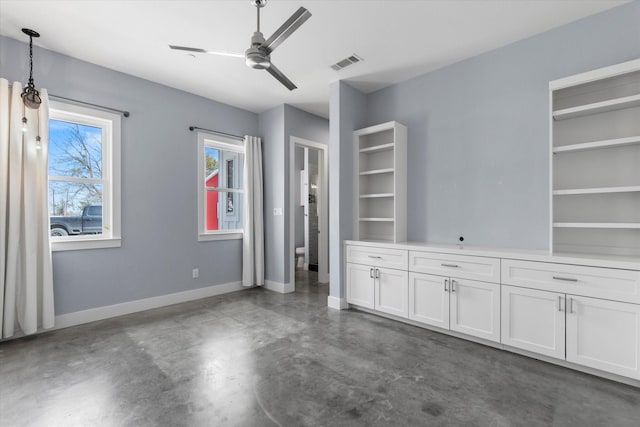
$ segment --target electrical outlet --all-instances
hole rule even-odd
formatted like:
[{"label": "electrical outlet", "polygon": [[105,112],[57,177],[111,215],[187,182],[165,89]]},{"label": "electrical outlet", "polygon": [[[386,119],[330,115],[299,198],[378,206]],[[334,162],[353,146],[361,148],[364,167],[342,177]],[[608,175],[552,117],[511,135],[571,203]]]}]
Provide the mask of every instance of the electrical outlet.
[{"label": "electrical outlet", "polygon": [[274,208],[273,211],[273,215],[276,216],[282,216],[283,214],[283,209],[281,208]]},{"label": "electrical outlet", "polygon": [[192,278],[195,279],[199,278],[199,270],[200,269],[196,268],[192,270]]}]

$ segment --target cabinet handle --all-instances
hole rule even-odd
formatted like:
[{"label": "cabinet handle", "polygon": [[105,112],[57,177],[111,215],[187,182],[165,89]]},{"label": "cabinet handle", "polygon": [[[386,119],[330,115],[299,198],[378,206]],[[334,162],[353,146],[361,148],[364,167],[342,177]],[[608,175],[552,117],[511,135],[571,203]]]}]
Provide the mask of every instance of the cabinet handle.
[{"label": "cabinet handle", "polygon": [[368,255],[369,258],[376,259],[383,259],[381,258],[383,257],[379,256]]},{"label": "cabinet handle", "polygon": [[376,268],[375,271],[375,278],[378,279],[380,278],[380,270]]},{"label": "cabinet handle", "polygon": [[450,280],[446,279],[444,281],[444,291],[447,292],[449,291],[448,287],[448,283],[449,281]]},{"label": "cabinet handle", "polygon": [[573,304],[573,300],[574,302],[573,298],[569,298],[570,306],[570,314],[573,314],[574,313]]},{"label": "cabinet handle", "polygon": [[455,287],[456,281],[452,279],[451,282],[451,292],[455,293],[456,291],[455,292]]},{"label": "cabinet handle", "polygon": [[557,276],[553,276],[554,281],[555,280],[558,280],[572,282],[578,282],[578,279],[572,278],[561,277]]},{"label": "cabinet handle", "polygon": [[370,278],[374,278],[373,272],[373,268],[370,268]]},{"label": "cabinet handle", "polygon": [[441,266],[446,267],[458,268],[459,266],[460,265],[453,264],[441,263]]},{"label": "cabinet handle", "polygon": [[562,312],[562,296],[558,296],[558,311],[561,312]]}]

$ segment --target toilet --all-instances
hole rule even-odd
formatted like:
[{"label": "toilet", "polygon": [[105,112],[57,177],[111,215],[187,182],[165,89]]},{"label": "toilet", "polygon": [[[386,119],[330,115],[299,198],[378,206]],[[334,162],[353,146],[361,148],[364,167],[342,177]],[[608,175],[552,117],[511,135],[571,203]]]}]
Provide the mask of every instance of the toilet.
[{"label": "toilet", "polygon": [[303,247],[298,247],[295,249],[296,263],[297,268],[301,268],[304,266],[304,262],[305,248]]}]

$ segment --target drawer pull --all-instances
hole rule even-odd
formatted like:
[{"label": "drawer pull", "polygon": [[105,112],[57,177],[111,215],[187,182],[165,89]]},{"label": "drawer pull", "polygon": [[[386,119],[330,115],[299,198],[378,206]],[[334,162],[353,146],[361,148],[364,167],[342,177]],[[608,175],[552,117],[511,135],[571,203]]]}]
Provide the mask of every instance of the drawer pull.
[{"label": "drawer pull", "polygon": [[371,268],[370,269],[370,278],[374,278],[373,274],[373,270],[375,269]]},{"label": "drawer pull", "polygon": [[452,293],[455,293],[456,292],[455,288],[455,284],[457,283],[456,281],[452,279],[451,282],[450,288]]},{"label": "drawer pull", "polygon": [[445,279],[444,282],[444,290],[445,292],[449,292],[448,285],[449,279]]},{"label": "drawer pull", "polygon": [[376,259],[383,259],[381,258],[383,257],[379,256],[368,255],[369,258]]},{"label": "drawer pull", "polygon": [[450,264],[442,263],[441,266],[446,267],[458,268],[460,266],[455,264]]},{"label": "drawer pull", "polygon": [[558,277],[560,276],[553,276],[554,281],[555,280],[558,280],[572,282],[578,282],[578,279],[572,278]]}]

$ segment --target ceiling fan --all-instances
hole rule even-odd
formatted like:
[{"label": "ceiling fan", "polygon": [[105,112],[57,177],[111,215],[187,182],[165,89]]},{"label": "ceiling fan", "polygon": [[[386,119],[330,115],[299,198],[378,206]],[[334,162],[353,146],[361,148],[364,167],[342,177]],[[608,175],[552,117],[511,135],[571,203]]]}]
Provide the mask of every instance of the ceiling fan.
[{"label": "ceiling fan", "polygon": [[260,9],[266,5],[267,0],[250,0],[250,4],[255,5],[257,12],[257,30],[251,38],[251,46],[246,50],[245,55],[241,54],[222,52],[190,47],[169,45],[171,49],[191,52],[206,53],[218,55],[245,58],[246,64],[250,67],[256,69],[264,69],[290,90],[294,90],[298,87],[282,73],[271,61],[271,53],[307,20],[311,17],[311,13],[305,8],[301,7],[288,19],[266,40],[260,30]]}]

